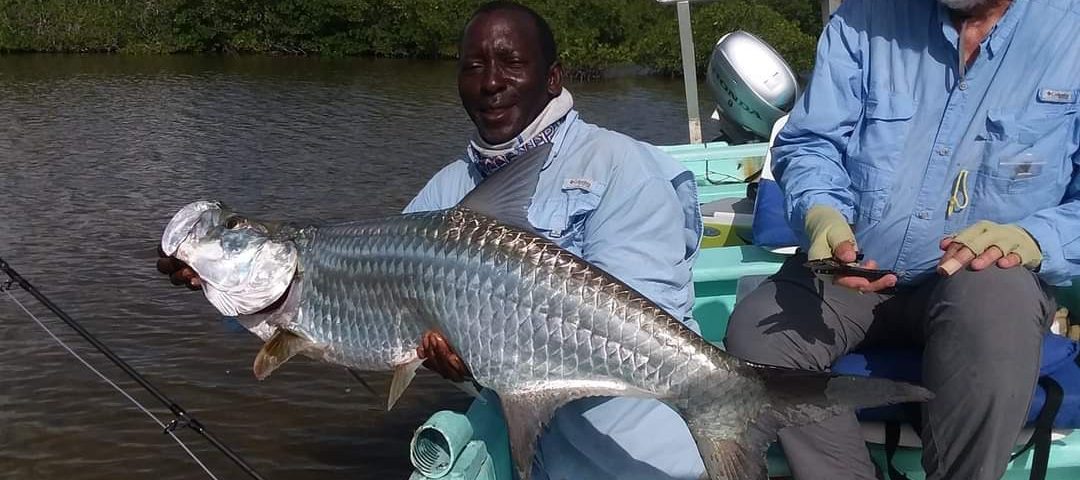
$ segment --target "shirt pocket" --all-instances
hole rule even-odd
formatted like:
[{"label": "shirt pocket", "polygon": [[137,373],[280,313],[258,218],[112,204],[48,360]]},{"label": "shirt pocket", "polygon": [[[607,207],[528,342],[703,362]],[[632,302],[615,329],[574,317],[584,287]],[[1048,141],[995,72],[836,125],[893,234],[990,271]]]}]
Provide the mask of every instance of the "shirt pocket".
[{"label": "shirt pocket", "polygon": [[979,173],[983,188],[999,194],[1034,194],[1038,197],[1061,197],[1071,177],[1071,170],[1065,168],[1070,164],[1069,151],[1070,126],[1075,122],[1076,105],[1054,105],[1036,104],[1022,111],[992,110],[987,112],[986,132],[976,138],[983,143],[983,160],[979,167]]},{"label": "shirt pocket", "polygon": [[872,90],[867,93],[863,115],[857,127],[856,139],[849,141],[845,159],[845,168],[851,182],[851,189],[856,201],[856,222],[859,227],[868,228],[880,221],[887,205],[888,189],[891,184],[891,174],[900,160],[915,109],[915,103],[908,94],[881,90]]},{"label": "shirt pocket", "polygon": [[[911,97],[906,94],[894,92],[871,91],[867,95],[864,112],[858,128],[858,142],[849,142],[849,157],[865,160],[871,159],[878,164],[894,164],[904,147],[916,106]],[[863,151],[864,145],[870,148]],[[856,147],[853,151],[850,146]]]},{"label": "shirt pocket", "polygon": [[607,186],[598,182],[569,179],[563,182],[563,187],[556,193],[532,206],[529,216],[530,222],[540,234],[579,255],[584,232],[585,222],[598,207]]},{"label": "shirt pocket", "polygon": [[857,224],[865,228],[875,225],[883,217],[888,195],[888,188],[890,184],[889,175],[883,171],[866,162],[856,162],[848,163],[847,169],[851,184],[851,189],[855,197],[856,210],[855,214]]}]

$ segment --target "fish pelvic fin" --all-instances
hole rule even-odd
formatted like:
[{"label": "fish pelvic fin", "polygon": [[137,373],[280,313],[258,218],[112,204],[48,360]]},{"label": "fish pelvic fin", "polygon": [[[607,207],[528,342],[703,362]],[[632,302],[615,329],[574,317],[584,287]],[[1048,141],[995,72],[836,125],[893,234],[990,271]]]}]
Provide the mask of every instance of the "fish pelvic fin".
[{"label": "fish pelvic fin", "polygon": [[416,371],[422,364],[424,360],[417,358],[394,367],[394,371],[387,402],[387,411],[391,410],[407,388],[415,376]]},{"label": "fish pelvic fin", "polygon": [[921,386],[879,378],[860,377],[748,364],[744,384],[726,388],[724,393],[710,390],[710,385],[723,384],[716,381],[705,381],[702,385],[692,387],[689,394],[682,396],[682,400],[671,404],[683,415],[696,442],[711,480],[766,480],[767,476],[765,452],[781,428],[811,424],[862,407],[929,400],[934,395]]},{"label": "fish pelvic fin", "polygon": [[584,398],[600,396],[628,396],[644,398],[657,398],[656,395],[620,384],[609,383],[581,382],[581,385],[571,385],[560,387],[550,387],[544,386],[499,394],[507,427],[511,455],[519,480],[529,480],[532,472],[532,463],[540,433],[549,422],[558,408],[572,401]]},{"label": "fish pelvic fin", "polygon": [[254,373],[257,379],[262,380],[269,376],[272,372],[296,355],[310,349],[314,346],[313,342],[291,331],[279,328],[260,350],[255,359],[253,367]]}]

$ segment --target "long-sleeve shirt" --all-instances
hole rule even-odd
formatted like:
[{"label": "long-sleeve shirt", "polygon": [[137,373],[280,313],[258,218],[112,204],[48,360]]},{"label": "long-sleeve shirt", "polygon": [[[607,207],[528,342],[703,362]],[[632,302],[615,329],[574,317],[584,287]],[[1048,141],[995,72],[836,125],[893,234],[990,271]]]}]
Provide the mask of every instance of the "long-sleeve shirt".
[{"label": "long-sleeve shirt", "polygon": [[[657,148],[581,121],[573,110],[556,132],[550,155],[542,170],[527,218],[537,232],[631,286],[695,329],[691,315],[694,299],[691,268],[698,252],[702,226],[695,181],[687,169]],[[559,410],[539,442],[533,478],[646,479],[698,479],[705,469],[686,425],[676,413],[658,401],[630,398],[593,398],[572,402]],[[406,213],[451,208],[482,180],[480,172],[466,155],[439,171],[405,209]]]},{"label": "long-sleeve shirt", "polygon": [[[847,0],[831,18],[819,42],[815,68],[811,82],[773,146],[774,172],[784,192],[790,223],[808,245],[802,229],[806,212],[814,205],[834,206],[853,224],[860,250],[883,267],[897,270],[901,283],[916,283],[930,274],[941,257],[940,240],[982,220],[1020,225],[1037,241],[1044,255],[1038,273],[1049,284],[1067,285],[1080,270],[1080,0],[1015,0],[979,46],[976,59],[961,70],[958,32],[947,9],[934,0]],[[951,215],[948,205],[956,195]]]}]

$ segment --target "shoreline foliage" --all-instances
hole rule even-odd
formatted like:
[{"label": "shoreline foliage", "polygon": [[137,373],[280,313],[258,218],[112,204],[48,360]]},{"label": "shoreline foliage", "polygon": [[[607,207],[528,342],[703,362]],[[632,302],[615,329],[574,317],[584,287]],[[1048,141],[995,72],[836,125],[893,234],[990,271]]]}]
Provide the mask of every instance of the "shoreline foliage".
[{"label": "shoreline foliage", "polygon": [[[460,29],[480,0],[0,0],[0,52],[94,52],[136,54],[206,53],[267,54],[455,59]],[[523,0],[547,18],[556,34],[564,64],[575,77],[598,77],[605,69],[622,65],[638,65],[660,75],[681,74],[675,7],[650,0]],[[821,29],[819,0],[723,0],[692,4],[695,51],[701,74],[716,41],[725,33],[741,28],[762,37],[783,55],[796,71],[807,71],[811,66],[816,38]]]}]

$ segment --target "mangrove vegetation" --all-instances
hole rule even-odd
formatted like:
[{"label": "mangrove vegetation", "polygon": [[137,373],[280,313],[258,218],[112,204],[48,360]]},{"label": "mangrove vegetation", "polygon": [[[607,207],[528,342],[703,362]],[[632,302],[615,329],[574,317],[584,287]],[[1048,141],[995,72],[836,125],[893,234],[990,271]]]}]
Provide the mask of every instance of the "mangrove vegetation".
[{"label": "mangrove vegetation", "polygon": [[[482,0],[0,0],[0,52],[109,52],[130,54],[219,53],[430,58],[455,58],[457,38],[468,14]],[[638,65],[660,74],[677,74],[681,69],[675,7],[662,5],[652,0],[524,0],[550,20],[560,45],[562,59],[569,69],[582,76],[594,76],[616,65]],[[822,27],[818,0],[723,0],[693,5],[693,22],[698,65],[704,66],[713,45],[722,34],[741,28],[768,40],[799,72],[810,68],[816,38]]]}]

